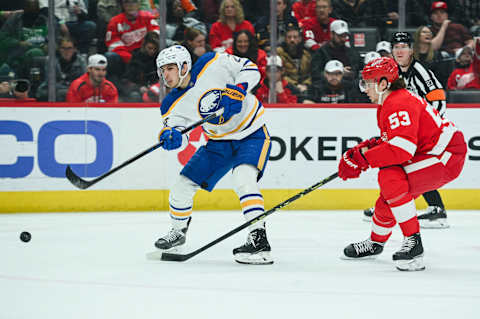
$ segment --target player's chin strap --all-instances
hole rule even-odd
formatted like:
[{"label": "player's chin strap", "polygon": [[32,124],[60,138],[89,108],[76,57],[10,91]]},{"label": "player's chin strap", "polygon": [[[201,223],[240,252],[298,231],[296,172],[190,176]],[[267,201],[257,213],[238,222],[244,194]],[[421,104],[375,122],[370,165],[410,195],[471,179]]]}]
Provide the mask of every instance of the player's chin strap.
[{"label": "player's chin strap", "polygon": [[181,87],[184,80],[184,79],[188,76],[189,72],[188,70],[182,77],[181,72],[181,70],[179,70],[179,79],[178,83],[176,87],[177,88]]},{"label": "player's chin strap", "polygon": [[375,90],[376,92],[379,96],[378,100],[378,104],[380,104],[380,106],[383,102],[383,96],[386,90],[388,90],[390,87],[391,83],[389,83],[387,84],[387,88],[383,91],[379,91],[378,88],[378,83],[375,83]]}]

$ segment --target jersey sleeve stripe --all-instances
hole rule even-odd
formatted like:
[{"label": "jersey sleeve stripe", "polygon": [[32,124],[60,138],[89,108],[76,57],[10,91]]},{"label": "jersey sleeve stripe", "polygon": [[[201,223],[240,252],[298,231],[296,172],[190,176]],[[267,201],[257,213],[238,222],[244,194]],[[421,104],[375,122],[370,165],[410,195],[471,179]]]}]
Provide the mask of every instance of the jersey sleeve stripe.
[{"label": "jersey sleeve stripe", "polygon": [[440,155],[446,148],[450,142],[454,134],[457,130],[457,128],[451,125],[447,126],[444,126],[442,131],[437,142],[434,146],[427,154],[438,155]]},{"label": "jersey sleeve stripe", "polygon": [[218,58],[219,54],[217,52],[214,57],[208,62],[205,65],[199,73],[198,72],[197,79],[201,77],[206,69]]},{"label": "jersey sleeve stripe", "polygon": [[[245,125],[245,128],[241,131],[248,129],[253,123],[257,118],[257,116],[258,118],[257,113],[261,110],[265,111],[264,110],[263,106],[260,102],[260,105],[259,103],[256,111],[253,117],[252,118],[252,119],[246,127]],[[261,116],[263,114],[262,111],[261,114],[258,115]]]},{"label": "jersey sleeve stripe", "polygon": [[409,174],[416,171],[438,164],[443,163],[441,164],[446,165],[449,159],[451,158],[452,154],[449,152],[444,152],[444,153],[440,158],[440,159],[434,156],[405,166],[403,167],[406,173]]},{"label": "jersey sleeve stripe", "polygon": [[413,156],[414,155],[417,148],[416,144],[415,144],[404,138],[397,136],[388,141],[388,143],[401,149],[405,151]]},{"label": "jersey sleeve stripe", "polygon": [[426,168],[436,164],[440,163],[439,159],[435,157],[431,157],[424,160],[407,165],[403,166],[404,169],[407,174],[409,174],[418,170]]}]

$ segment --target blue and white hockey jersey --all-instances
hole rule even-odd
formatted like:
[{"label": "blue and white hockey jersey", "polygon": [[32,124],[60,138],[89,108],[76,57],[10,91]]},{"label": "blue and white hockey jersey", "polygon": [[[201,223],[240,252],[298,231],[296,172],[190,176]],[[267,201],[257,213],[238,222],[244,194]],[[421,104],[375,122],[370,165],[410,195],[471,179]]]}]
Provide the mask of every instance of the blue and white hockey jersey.
[{"label": "blue and white hockey jersey", "polygon": [[207,122],[203,125],[203,129],[209,138],[215,140],[240,140],[251,134],[264,125],[264,107],[250,91],[257,85],[260,79],[260,74],[255,63],[246,58],[242,58],[224,53],[211,52],[202,55],[192,68],[190,82],[185,89],[174,88],[162,101],[161,110],[163,120],[165,126],[184,128],[218,110],[221,95],[227,84],[248,83],[247,93],[243,101],[242,110],[223,123],[221,117],[216,124]]}]

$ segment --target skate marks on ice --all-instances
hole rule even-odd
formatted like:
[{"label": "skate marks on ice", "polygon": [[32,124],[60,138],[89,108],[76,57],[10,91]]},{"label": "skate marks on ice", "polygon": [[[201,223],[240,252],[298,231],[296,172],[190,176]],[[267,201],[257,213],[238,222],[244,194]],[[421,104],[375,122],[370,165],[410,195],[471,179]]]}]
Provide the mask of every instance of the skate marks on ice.
[{"label": "skate marks on ice", "polygon": [[[13,318],[46,317],[51,318],[158,318],[159,313],[183,318],[206,315],[210,318],[229,318],[261,317],[288,318],[301,312],[322,314],[334,318],[371,318],[373,313],[388,313],[389,318],[404,318],[404,312],[391,310],[399,307],[413,309],[418,317],[453,318],[477,318],[476,305],[480,299],[480,261],[479,246],[480,212],[453,212],[448,216],[452,228],[441,230],[422,230],[426,271],[407,273],[395,270],[391,255],[401,246],[402,238],[397,227],[382,253],[376,260],[346,261],[338,258],[348,243],[365,239],[371,230],[355,211],[327,211],[317,212],[283,211],[267,219],[267,230],[272,250],[273,265],[241,265],[233,260],[232,249],[245,241],[246,232],[242,232],[183,263],[146,260],[145,253],[155,250],[154,241],[170,227],[167,214],[151,213],[25,214],[0,215],[0,245],[3,257],[0,266],[0,299],[3,303],[0,317]],[[199,212],[195,213],[184,250],[188,252],[194,250],[244,221],[238,212]],[[22,230],[33,234],[30,243],[21,242],[18,236]],[[374,309],[364,306],[374,301]]]}]

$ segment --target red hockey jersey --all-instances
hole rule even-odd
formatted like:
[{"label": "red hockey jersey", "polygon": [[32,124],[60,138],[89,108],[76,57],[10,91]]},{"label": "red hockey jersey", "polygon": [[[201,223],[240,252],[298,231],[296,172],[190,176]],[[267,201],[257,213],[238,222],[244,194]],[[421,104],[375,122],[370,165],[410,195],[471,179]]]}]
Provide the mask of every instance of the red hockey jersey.
[{"label": "red hockey jersey", "polygon": [[330,17],[327,25],[323,25],[319,23],[318,19],[315,17],[308,19],[304,20],[303,29],[303,34],[305,45],[305,47],[311,50],[316,50],[320,48],[323,44],[327,42],[331,39],[330,26],[331,22],[336,20]]},{"label": "red hockey jersey", "polygon": [[302,0],[296,2],[292,4],[292,11],[294,16],[297,20],[298,21],[300,26],[302,26],[304,22],[305,19],[313,18],[316,17],[315,9],[316,5],[316,1],[314,0]]},{"label": "red hockey jersey", "polygon": [[480,89],[480,59],[474,53],[474,61],[466,68],[458,68],[452,71],[448,79],[447,86],[449,90],[476,89]]},{"label": "red hockey jersey", "polygon": [[85,74],[73,81],[69,88],[66,98],[66,102],[80,102],[101,103],[110,102],[114,103],[118,102],[118,92],[114,84],[109,81],[105,79],[99,87],[93,87],[90,81],[89,74],[85,72]]},{"label": "red hockey jersey", "polygon": [[377,109],[377,120],[381,133],[381,137],[384,142],[366,151],[364,154],[371,167],[383,167],[402,164],[407,162],[414,156],[422,154],[431,155],[438,155],[442,154],[450,141],[453,135],[457,130],[453,123],[445,118],[440,117],[439,113],[429,104],[423,99],[417,95],[405,89],[394,90]]},{"label": "red hockey jersey", "polygon": [[140,10],[135,21],[129,21],[126,17],[125,13],[122,13],[113,17],[108,24],[105,41],[108,50],[119,54],[123,61],[127,64],[130,60],[132,55],[132,51],[141,47],[142,42],[147,32],[152,31],[159,32],[159,26],[154,16],[149,12]]}]

